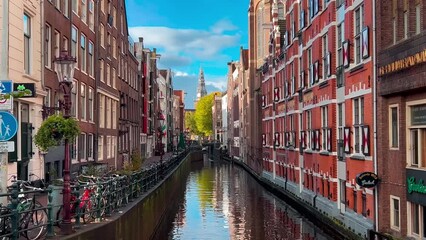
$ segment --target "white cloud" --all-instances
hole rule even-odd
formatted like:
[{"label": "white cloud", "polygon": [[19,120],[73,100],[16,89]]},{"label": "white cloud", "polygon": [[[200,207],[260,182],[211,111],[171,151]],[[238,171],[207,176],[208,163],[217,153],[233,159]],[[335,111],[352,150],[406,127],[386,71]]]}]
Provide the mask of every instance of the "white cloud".
[{"label": "white cloud", "polygon": [[129,30],[130,34],[133,39],[144,38],[144,44],[147,46],[162,49],[165,54],[170,55],[189,58],[196,58],[202,60],[211,60],[220,57],[222,49],[236,46],[240,39],[239,33],[222,33],[226,31],[236,30],[236,27],[226,20],[222,20],[217,23],[209,30],[187,29],[179,29],[159,26],[157,27],[145,27],[141,26],[137,27],[130,27]]},{"label": "white cloud", "polygon": [[208,85],[212,86],[220,90],[221,91],[223,91],[227,89],[227,81],[221,80],[214,80],[212,81],[206,81],[205,84]]},{"label": "white cloud", "polygon": [[179,77],[185,77],[190,75],[186,72],[176,71],[175,73],[174,71],[174,76]]}]

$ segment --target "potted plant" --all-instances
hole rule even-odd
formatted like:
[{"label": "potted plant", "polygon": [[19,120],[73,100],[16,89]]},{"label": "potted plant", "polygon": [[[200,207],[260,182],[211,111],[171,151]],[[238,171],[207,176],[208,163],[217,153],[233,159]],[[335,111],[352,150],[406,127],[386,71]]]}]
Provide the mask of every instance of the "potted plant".
[{"label": "potted plant", "polygon": [[35,136],[35,143],[40,150],[46,153],[48,149],[52,147],[61,145],[62,141],[66,139],[72,141],[80,134],[80,130],[77,121],[73,118],[65,118],[60,114],[56,114],[50,116],[42,123]]}]

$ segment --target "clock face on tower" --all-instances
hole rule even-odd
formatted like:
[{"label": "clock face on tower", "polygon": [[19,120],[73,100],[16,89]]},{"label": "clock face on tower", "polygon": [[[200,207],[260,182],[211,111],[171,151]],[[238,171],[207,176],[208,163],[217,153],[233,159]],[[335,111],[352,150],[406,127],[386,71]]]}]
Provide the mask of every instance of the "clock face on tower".
[{"label": "clock face on tower", "polygon": [[197,93],[197,97],[201,97],[201,93]]}]

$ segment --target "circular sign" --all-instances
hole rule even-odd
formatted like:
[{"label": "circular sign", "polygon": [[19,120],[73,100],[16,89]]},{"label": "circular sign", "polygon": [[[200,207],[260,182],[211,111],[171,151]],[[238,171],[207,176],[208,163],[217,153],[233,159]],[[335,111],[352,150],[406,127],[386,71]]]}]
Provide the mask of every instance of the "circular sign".
[{"label": "circular sign", "polygon": [[15,116],[8,112],[0,112],[0,141],[7,141],[14,137],[17,132],[18,124],[16,119]]},{"label": "circular sign", "polygon": [[377,175],[375,173],[369,172],[361,172],[363,173],[359,173],[356,177],[356,183],[361,187],[367,188],[371,188],[376,186],[379,180]]}]

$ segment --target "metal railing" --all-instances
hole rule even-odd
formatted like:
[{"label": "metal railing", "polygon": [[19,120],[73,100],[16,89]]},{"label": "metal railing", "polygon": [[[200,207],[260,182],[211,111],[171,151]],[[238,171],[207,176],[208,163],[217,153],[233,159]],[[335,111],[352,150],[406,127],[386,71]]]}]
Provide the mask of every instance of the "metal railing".
[{"label": "metal railing", "polygon": [[[72,224],[75,229],[80,228],[82,223],[86,224],[92,221],[101,222],[106,216],[110,216],[122,208],[129,203],[134,201],[152,188],[174,170],[190,151],[188,147],[185,151],[180,151],[178,155],[173,155],[168,159],[164,159],[161,164],[159,163],[152,164],[137,171],[121,175],[111,173],[100,177],[80,175],[71,187],[72,192],[71,203]],[[8,192],[0,194],[0,198],[4,197],[8,198],[9,205],[5,206],[0,205],[0,239],[20,239],[23,237],[27,239],[42,239],[55,236],[55,231],[59,231],[61,227],[63,207],[62,202],[57,199],[62,193],[61,185],[52,185],[45,189],[34,189],[27,191],[21,188],[19,184],[18,180],[14,180],[12,185],[8,188]],[[35,195],[44,195],[47,205],[45,206],[39,203]],[[30,235],[29,233],[35,229],[40,231],[38,235]],[[32,203],[27,206],[23,205],[25,198],[27,202]],[[37,220],[38,215],[48,217],[46,218]]]}]

